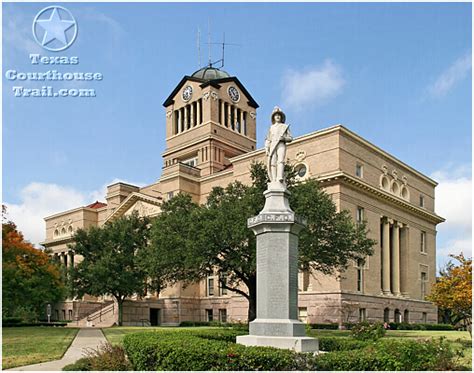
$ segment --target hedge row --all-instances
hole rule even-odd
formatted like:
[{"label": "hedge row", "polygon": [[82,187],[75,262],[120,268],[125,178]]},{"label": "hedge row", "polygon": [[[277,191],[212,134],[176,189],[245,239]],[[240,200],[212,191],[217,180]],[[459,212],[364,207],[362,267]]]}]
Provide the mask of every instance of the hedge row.
[{"label": "hedge row", "polygon": [[451,325],[449,324],[412,324],[403,322],[401,323],[395,323],[391,322],[393,323],[389,323],[390,329],[393,330],[420,330],[443,331],[451,331],[456,329]]},{"label": "hedge row", "polygon": [[312,329],[322,329],[333,330],[337,330],[339,327],[340,326],[336,323],[311,323],[313,324],[309,324]]},{"label": "hedge row", "polygon": [[[390,322],[388,324],[391,330],[419,330],[442,331],[451,331],[456,329],[452,325],[448,324],[439,324],[417,323],[404,323],[406,322],[398,323]],[[356,325],[360,323],[343,323],[344,327],[349,330]]]},{"label": "hedge row", "polygon": [[45,322],[30,322],[32,323],[26,322],[6,322],[2,321],[2,327],[16,327],[35,326],[39,326],[60,327],[64,327],[68,324],[65,322],[49,322],[51,323]]},{"label": "hedge row", "polygon": [[177,371],[192,370],[356,370],[451,370],[456,369],[454,362],[455,353],[448,342],[442,339],[419,342],[412,340],[401,340],[391,339],[374,342],[365,342],[339,338],[320,338],[320,350],[333,351],[315,356],[311,354],[299,353],[267,347],[248,347],[234,343],[238,331],[227,330],[199,332],[191,331],[138,333],[126,335],[123,344],[131,364],[135,370],[173,370]]}]

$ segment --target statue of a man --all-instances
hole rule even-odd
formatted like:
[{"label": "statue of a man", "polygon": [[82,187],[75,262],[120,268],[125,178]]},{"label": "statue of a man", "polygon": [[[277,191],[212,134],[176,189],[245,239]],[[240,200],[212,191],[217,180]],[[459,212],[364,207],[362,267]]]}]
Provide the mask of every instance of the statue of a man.
[{"label": "statue of a man", "polygon": [[284,184],[284,170],[286,154],[286,144],[293,140],[289,130],[289,125],[285,123],[286,116],[280,108],[276,106],[272,112],[271,118],[272,124],[268,132],[265,142],[265,147],[267,158],[267,169],[270,182],[274,182],[277,181]]}]

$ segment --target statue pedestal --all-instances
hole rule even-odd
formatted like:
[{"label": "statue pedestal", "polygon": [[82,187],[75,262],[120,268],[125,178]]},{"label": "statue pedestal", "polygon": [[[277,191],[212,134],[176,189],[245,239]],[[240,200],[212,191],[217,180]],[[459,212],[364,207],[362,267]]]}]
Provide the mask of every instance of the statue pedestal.
[{"label": "statue pedestal", "polygon": [[289,207],[288,200],[289,193],[283,185],[282,188],[273,188],[265,192],[266,201],[265,206],[258,216],[248,219],[248,227],[252,229],[256,235],[257,247],[257,318],[249,324],[249,336],[237,336],[237,343],[255,346],[267,346],[295,350],[301,352],[318,351],[318,339],[306,337],[305,325],[298,320],[298,235],[304,224]]}]

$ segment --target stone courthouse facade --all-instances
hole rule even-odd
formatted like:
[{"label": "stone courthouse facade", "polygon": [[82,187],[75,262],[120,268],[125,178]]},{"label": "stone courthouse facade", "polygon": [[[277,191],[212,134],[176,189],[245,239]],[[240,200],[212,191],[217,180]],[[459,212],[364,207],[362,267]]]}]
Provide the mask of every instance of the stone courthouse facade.
[{"label": "stone courthouse facade", "polygon": [[[423,322],[437,322],[436,307],[424,300],[435,280],[436,266],[436,225],[445,221],[434,212],[436,182],[341,125],[336,125],[295,138],[288,146],[287,157],[297,168],[300,179],[314,178],[320,181],[339,209],[349,210],[355,221],[366,221],[372,238],[377,241],[373,255],[364,263],[352,263],[344,273],[332,276],[315,273],[299,273],[299,316],[302,321],[313,323],[342,322],[363,320]],[[155,216],[160,213],[160,204],[180,192],[189,193],[196,202],[203,203],[213,187],[226,185],[235,180],[250,183],[249,169],[252,161],[265,161],[264,149],[256,149],[256,122],[258,105],[238,79],[219,69],[207,67],[183,78],[165,101],[166,145],[163,155],[163,168],[161,177],[151,185],[140,187],[119,182],[108,186],[104,204],[99,202],[46,217],[46,239],[43,243],[67,267],[81,260],[66,248],[76,229],[102,225],[108,221],[137,210],[140,215]],[[154,324],[171,325],[184,321],[246,321],[248,304],[245,298],[221,289],[218,277],[210,277],[187,287],[176,285],[165,289],[159,294],[149,294],[142,299],[134,298],[125,303],[123,323],[131,325]],[[53,316],[60,319],[79,319],[111,300],[85,297],[56,305]]]}]

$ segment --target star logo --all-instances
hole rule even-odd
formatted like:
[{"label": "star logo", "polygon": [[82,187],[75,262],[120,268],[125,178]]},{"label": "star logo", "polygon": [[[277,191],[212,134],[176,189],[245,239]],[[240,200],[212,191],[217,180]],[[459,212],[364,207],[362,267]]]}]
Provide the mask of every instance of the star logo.
[{"label": "star logo", "polygon": [[50,51],[56,52],[64,50],[71,46],[77,35],[78,28],[77,23],[70,11],[63,7],[59,6],[49,6],[38,12],[33,22],[32,30],[35,41],[43,48]]}]

